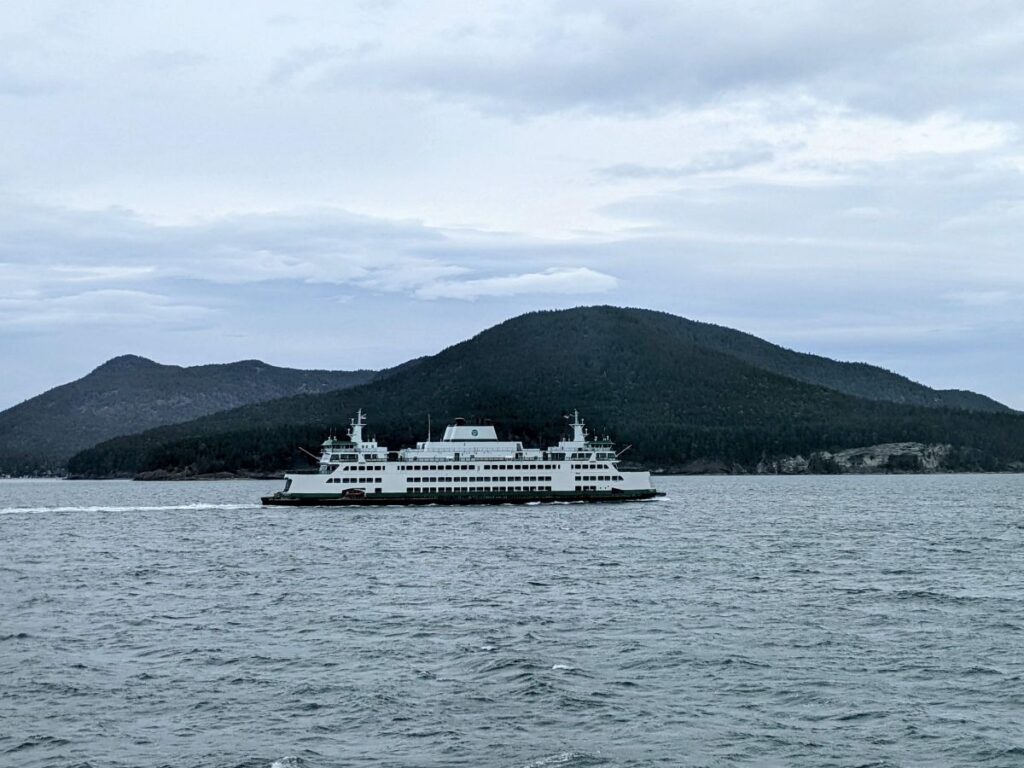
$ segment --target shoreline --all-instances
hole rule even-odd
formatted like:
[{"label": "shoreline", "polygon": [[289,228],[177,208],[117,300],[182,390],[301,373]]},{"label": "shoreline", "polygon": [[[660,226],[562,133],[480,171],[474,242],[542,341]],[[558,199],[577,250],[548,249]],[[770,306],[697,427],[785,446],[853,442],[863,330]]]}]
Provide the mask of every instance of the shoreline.
[{"label": "shoreline", "polygon": [[[675,468],[665,469],[650,469],[652,478],[659,477],[778,477],[825,476],[885,476],[962,475],[1007,475],[1024,474],[1024,468],[1014,468],[998,470],[946,469],[928,470],[882,470],[823,472],[814,471],[792,472],[762,472],[739,469],[735,471],[696,471]],[[160,470],[137,475],[95,476],[13,476],[0,478],[0,480],[52,480],[87,481],[129,480],[135,482],[210,482],[244,480],[269,481],[284,480],[285,470],[278,473],[235,473],[225,472],[204,474],[174,473]]]}]

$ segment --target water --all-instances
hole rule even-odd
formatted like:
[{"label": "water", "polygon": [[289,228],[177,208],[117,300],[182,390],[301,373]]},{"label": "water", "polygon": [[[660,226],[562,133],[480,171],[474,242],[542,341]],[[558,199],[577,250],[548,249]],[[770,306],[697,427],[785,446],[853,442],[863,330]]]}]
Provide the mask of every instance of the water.
[{"label": "water", "polygon": [[168,483],[0,481],[0,766],[43,766],[531,766],[1024,766],[1024,476],[901,476],[897,477],[669,478],[658,480],[670,498],[639,504],[366,510],[262,509],[252,503],[279,482]]}]

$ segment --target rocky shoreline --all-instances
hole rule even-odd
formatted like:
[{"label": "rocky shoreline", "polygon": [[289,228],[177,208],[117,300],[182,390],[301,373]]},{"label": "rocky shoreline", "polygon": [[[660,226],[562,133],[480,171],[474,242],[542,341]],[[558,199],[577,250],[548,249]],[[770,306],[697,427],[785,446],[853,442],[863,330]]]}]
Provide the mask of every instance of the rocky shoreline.
[{"label": "rocky shoreline", "polygon": [[653,470],[653,474],[702,475],[724,474],[761,475],[896,474],[925,474],[967,472],[1024,472],[1024,463],[1007,464],[994,469],[981,466],[947,444],[926,444],[914,442],[899,442],[874,445],[848,449],[835,452],[817,451],[804,455],[765,457],[753,466],[702,459],[671,467]]}]

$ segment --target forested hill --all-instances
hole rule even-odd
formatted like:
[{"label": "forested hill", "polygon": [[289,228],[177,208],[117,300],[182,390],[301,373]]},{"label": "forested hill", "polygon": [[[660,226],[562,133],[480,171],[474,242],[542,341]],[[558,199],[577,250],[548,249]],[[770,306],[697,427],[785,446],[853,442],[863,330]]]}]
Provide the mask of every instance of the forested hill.
[{"label": "forested hill", "polygon": [[79,380],[62,385],[0,413],[0,474],[63,473],[67,459],[80,450],[116,436],[138,432],[162,425],[186,421],[211,413],[244,405],[301,393],[321,393],[367,382],[376,374],[371,371],[305,371],[274,367],[255,360],[227,364],[184,367],[160,364],[139,356],[127,355],[110,360]]},{"label": "forested hill", "polygon": [[646,318],[652,326],[681,340],[727,353],[760,368],[802,381],[819,385],[862,398],[914,405],[1007,413],[1013,410],[986,396],[966,390],[936,390],[879,367],[859,362],[839,362],[826,357],[793,351],[768,342],[750,334],[716,325],[697,322],[661,313],[647,313],[654,316]]},{"label": "forested hill", "polygon": [[[423,440],[428,412],[436,425],[454,416],[490,418],[502,433],[536,444],[557,439],[564,429],[563,413],[579,406],[594,428],[634,447],[628,456],[651,466],[671,467],[702,458],[749,465],[763,457],[904,441],[952,443],[969,466],[993,468],[1024,458],[1024,417],[978,395],[966,399],[987,410],[951,409],[947,396],[962,402],[961,395],[937,392],[881,369],[794,353],[737,332],[651,311],[595,307],[523,315],[369,384],[326,394],[289,398],[246,407],[104,443],[73,458],[68,468],[78,476],[113,476],[159,469],[182,472],[272,471],[304,463],[298,447],[315,448],[329,429],[341,429],[359,406],[369,412],[371,432],[393,449]],[[872,397],[849,395],[840,388]]]}]

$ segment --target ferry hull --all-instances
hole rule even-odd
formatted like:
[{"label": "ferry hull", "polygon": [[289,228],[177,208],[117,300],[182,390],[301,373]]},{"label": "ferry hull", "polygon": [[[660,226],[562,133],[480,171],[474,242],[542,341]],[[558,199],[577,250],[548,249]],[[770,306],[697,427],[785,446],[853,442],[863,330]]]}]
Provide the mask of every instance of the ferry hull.
[{"label": "ferry hull", "polygon": [[609,503],[645,500],[666,495],[653,489],[618,491],[556,492],[498,493],[394,494],[370,494],[360,497],[345,497],[338,495],[318,495],[310,494],[298,495],[281,493],[261,498],[263,506],[377,506],[400,505],[407,506],[438,505],[448,506],[457,505],[484,505],[569,502]]}]

